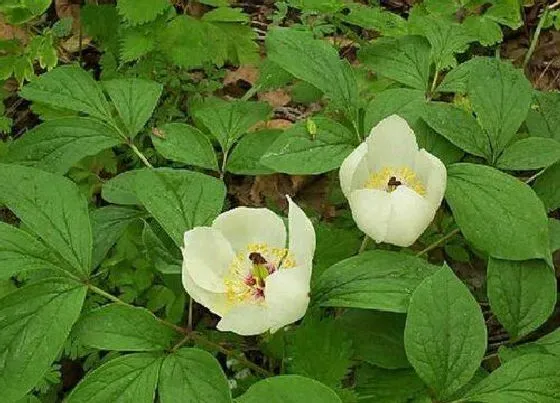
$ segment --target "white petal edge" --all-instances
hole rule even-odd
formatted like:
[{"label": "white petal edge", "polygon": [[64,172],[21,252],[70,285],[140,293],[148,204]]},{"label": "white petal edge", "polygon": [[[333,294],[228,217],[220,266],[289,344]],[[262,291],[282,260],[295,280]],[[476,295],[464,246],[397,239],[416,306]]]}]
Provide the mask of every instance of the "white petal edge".
[{"label": "white petal edge", "polygon": [[424,184],[426,188],[426,193],[425,197],[436,210],[439,207],[443,199],[445,193],[447,180],[447,173],[446,168],[442,161],[433,155],[423,149],[418,152],[414,169],[419,178]]},{"label": "white petal edge", "polygon": [[221,214],[213,221],[212,228],[219,230],[230,243],[235,251],[239,251],[244,250],[249,243],[265,243],[272,247],[281,248],[286,248],[286,229],[283,220],[275,213],[265,208],[257,208],[239,207]]},{"label": "white petal edge", "polygon": [[206,290],[198,286],[194,281],[187,271],[183,270],[182,277],[182,282],[185,289],[189,296],[193,298],[193,300],[209,309],[212,313],[223,316],[228,309],[228,302],[227,295],[223,293],[214,293]]},{"label": "white petal edge", "polygon": [[221,331],[230,331],[244,336],[257,335],[265,332],[271,328],[268,313],[268,308],[264,305],[248,302],[243,304],[237,305],[225,314],[217,325],[217,329]]},{"label": "white petal edge", "polygon": [[198,286],[210,292],[219,293],[225,292],[224,278],[229,271],[229,267],[234,257],[234,252],[230,244],[227,240],[218,230],[208,227],[198,227],[184,233],[184,245],[182,249],[183,255],[183,272],[188,272],[189,275]]},{"label": "white petal edge", "polygon": [[289,251],[294,257],[297,265],[308,265],[310,271],[316,245],[316,238],[314,228],[311,222],[300,207],[288,196],[287,196],[289,207],[288,219],[289,243]]},{"label": "white petal edge", "polygon": [[269,321],[274,329],[279,328],[292,323],[302,318],[306,311],[309,303],[310,279],[307,275],[308,269],[300,266],[292,268],[278,271],[270,276],[266,279],[265,298],[266,303],[269,310]]},{"label": "white petal edge", "polygon": [[396,190],[390,193],[391,199],[391,212],[388,230],[384,241],[402,247],[407,247],[413,244],[419,236],[423,233],[434,217],[435,211],[430,203],[423,197],[405,186],[399,186]]},{"label": "white petal edge", "polygon": [[361,189],[352,192],[349,199],[349,202],[353,218],[360,230],[377,242],[384,242],[390,224],[391,202],[389,193],[383,191],[371,189]]},{"label": "white petal edge", "polygon": [[339,172],[340,185],[344,195],[348,198],[352,190],[355,190],[366,182],[370,173],[368,166],[367,155],[368,146],[365,142],[359,145],[352,153],[345,158],[341,165]]},{"label": "white petal edge", "polygon": [[406,166],[413,168],[418,147],[415,135],[406,120],[397,115],[391,115],[378,123],[372,130],[366,141],[368,148],[367,154],[369,167],[372,172],[377,171],[385,167],[401,167]]}]

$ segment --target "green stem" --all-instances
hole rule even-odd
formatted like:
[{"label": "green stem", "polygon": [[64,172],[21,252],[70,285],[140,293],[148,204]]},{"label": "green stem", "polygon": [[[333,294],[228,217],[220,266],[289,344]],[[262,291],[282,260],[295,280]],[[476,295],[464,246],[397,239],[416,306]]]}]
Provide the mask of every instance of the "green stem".
[{"label": "green stem", "polygon": [[436,70],[435,72],[431,86],[430,93],[430,99],[432,98],[436,88],[437,82],[439,75],[439,70]]},{"label": "green stem", "polygon": [[220,179],[223,180],[225,175],[226,170],[227,162],[228,157],[229,149],[226,150],[225,151],[224,149],[222,162],[220,170]]},{"label": "green stem", "polygon": [[361,245],[359,249],[358,254],[361,254],[367,247],[370,239],[368,235],[365,235],[362,241]]},{"label": "green stem", "polygon": [[148,160],[144,154],[131,142],[127,143],[134,152],[140,159],[144,164],[146,167],[153,168],[153,166]]},{"label": "green stem", "polygon": [[541,15],[536,29],[533,37],[531,41],[530,46],[525,58],[523,66],[525,70],[533,54],[539,39],[540,34],[543,26],[548,16],[550,8],[546,6],[544,11]]},{"label": "green stem", "polygon": [[453,230],[441,238],[431,244],[416,254],[417,257],[421,256],[436,248],[459,233],[460,229],[459,230],[458,228]]}]

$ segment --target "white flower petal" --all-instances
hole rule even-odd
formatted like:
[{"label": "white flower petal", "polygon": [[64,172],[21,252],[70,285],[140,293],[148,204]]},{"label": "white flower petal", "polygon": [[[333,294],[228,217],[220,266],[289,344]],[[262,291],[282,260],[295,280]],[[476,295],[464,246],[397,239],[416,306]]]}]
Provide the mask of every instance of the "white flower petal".
[{"label": "white flower petal", "polygon": [[390,193],[391,199],[391,211],[388,230],[384,241],[399,246],[406,247],[412,245],[423,232],[434,218],[435,211],[427,200],[412,190],[404,186],[399,186],[396,190]]},{"label": "white flower petal", "polygon": [[221,214],[213,221],[212,228],[219,230],[230,243],[235,251],[244,250],[249,243],[266,243],[269,247],[286,248],[286,229],[282,219],[276,213],[264,208],[255,208],[239,207]]},{"label": "white flower petal", "polygon": [[294,257],[297,265],[304,265],[312,262],[316,245],[316,241],[314,228],[311,222],[300,207],[287,195],[289,206],[288,222],[289,230],[289,250]]},{"label": "white flower petal", "polygon": [[418,150],[415,134],[406,121],[402,118],[396,115],[391,115],[380,122],[372,129],[370,134],[366,140],[368,147],[368,158],[369,166],[372,171],[377,171],[385,167],[397,167],[408,166],[412,168],[415,161],[416,154]]},{"label": "white flower petal", "polygon": [[446,168],[442,161],[433,155],[423,149],[418,152],[416,156],[415,168],[414,169],[418,177],[426,187],[426,198],[435,209],[437,209],[441,203],[445,192],[447,176]]},{"label": "white flower petal", "polygon": [[220,293],[225,291],[224,278],[229,271],[229,267],[234,257],[234,253],[231,246],[224,236],[217,230],[207,227],[198,227],[184,233],[183,261],[183,272],[188,272],[189,275],[198,286],[208,291],[216,293]]},{"label": "white flower petal", "polygon": [[221,331],[230,331],[244,336],[255,335],[263,333],[271,328],[268,315],[268,311],[267,306],[248,302],[234,307],[224,315],[218,324],[217,329]]},{"label": "white flower petal", "polygon": [[360,230],[377,242],[384,241],[388,230],[391,208],[390,194],[384,191],[369,189],[361,189],[351,193],[349,200],[353,218]]},{"label": "white flower petal", "polygon": [[310,279],[307,273],[309,272],[308,268],[298,266],[293,268],[280,270],[266,278],[265,299],[269,312],[269,320],[272,328],[278,328],[294,322],[302,318],[306,311],[309,303]]},{"label": "white flower petal", "polygon": [[227,295],[223,293],[214,293],[206,290],[198,286],[186,270],[183,270],[182,277],[182,283],[187,293],[198,303],[208,308],[212,312],[220,316],[222,316],[227,311],[228,303]]},{"label": "white flower petal", "polygon": [[366,153],[368,149],[367,144],[364,142],[359,146],[347,157],[343,161],[339,171],[340,186],[345,196],[348,198],[351,192],[363,186],[363,185],[367,180],[370,174]]}]

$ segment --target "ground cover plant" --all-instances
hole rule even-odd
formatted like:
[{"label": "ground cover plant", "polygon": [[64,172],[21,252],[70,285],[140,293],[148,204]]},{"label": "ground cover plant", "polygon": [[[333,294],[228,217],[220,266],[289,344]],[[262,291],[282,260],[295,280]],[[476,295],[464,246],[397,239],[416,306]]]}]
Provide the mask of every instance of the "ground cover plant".
[{"label": "ground cover plant", "polygon": [[175,0],[6,0],[0,3],[0,78],[3,82],[0,127],[0,382],[1,402],[307,402],[455,403],[464,402],[560,402],[560,338],[556,275],[560,258],[560,2],[532,0],[287,0],[283,1]]}]

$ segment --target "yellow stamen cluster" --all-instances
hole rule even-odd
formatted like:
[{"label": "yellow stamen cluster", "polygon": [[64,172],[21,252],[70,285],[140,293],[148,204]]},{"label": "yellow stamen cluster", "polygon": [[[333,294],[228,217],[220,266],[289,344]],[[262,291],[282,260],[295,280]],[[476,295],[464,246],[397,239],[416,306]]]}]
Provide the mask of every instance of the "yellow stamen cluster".
[{"label": "yellow stamen cluster", "polygon": [[[426,192],[426,189],[424,185],[417,177],[415,172],[409,167],[404,166],[402,167],[385,167],[377,172],[373,173],[365,183],[363,188],[382,190],[388,192],[392,192],[400,185],[404,185],[413,190],[420,195],[424,196]],[[396,181],[401,183],[399,185],[395,185],[391,180],[393,176]]]},{"label": "yellow stamen cluster", "polygon": [[[266,278],[271,272],[279,269],[288,269],[296,266],[294,258],[286,248],[275,248],[263,243],[251,243],[243,250],[237,253],[230,265],[229,272],[224,281],[229,302],[233,304],[249,301],[262,304],[265,300],[259,296],[264,295],[264,290],[266,283]],[[265,259],[267,263],[263,265],[259,264],[253,264],[249,258],[250,253],[258,253]]]}]

